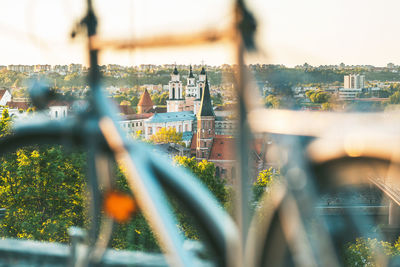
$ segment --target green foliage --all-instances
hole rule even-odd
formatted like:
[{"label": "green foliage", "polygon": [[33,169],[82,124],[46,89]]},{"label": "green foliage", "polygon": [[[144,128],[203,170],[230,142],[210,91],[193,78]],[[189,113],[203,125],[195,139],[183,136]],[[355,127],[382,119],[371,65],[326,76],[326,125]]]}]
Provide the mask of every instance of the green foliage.
[{"label": "green foliage", "polygon": [[169,94],[168,92],[164,92],[160,94],[159,93],[155,93],[151,95],[151,98],[154,105],[164,105],[168,104],[166,102],[169,96]]},{"label": "green foliage", "polygon": [[[113,233],[112,238],[110,243],[112,248],[120,249],[137,250],[142,251],[159,252],[160,249],[154,234],[153,233],[142,213],[139,211],[130,221],[121,224],[117,224],[115,231]],[[124,175],[120,168],[115,167],[115,171],[117,175],[117,182],[116,186],[118,190],[122,192],[128,193],[130,192],[128,184]]]},{"label": "green foliage", "polygon": [[203,184],[210,190],[219,201],[222,205],[226,202],[228,198],[227,190],[225,188],[225,180],[224,180],[215,176],[216,171],[215,164],[206,160],[202,160],[200,163],[196,161],[195,157],[190,158],[183,156],[176,156],[173,161],[178,165],[183,166],[191,171],[194,175],[198,177]]},{"label": "green foliage", "polygon": [[315,103],[319,103],[319,104],[328,102],[330,98],[330,97],[329,93],[320,90],[316,90],[314,91],[310,90],[306,92],[306,96],[311,100],[311,102]]},{"label": "green foliage", "polygon": [[11,119],[9,115],[8,109],[3,109],[2,116],[0,122],[0,137],[3,137],[9,134],[10,132],[11,123]]},{"label": "green foliage", "polygon": [[386,256],[391,257],[400,255],[400,238],[392,244],[388,242],[380,241],[376,239],[367,238],[357,238],[355,243],[351,243],[347,244],[345,251],[345,262],[347,266],[382,266],[379,264],[379,260],[383,255]]},{"label": "green foliage", "polygon": [[[175,164],[183,166],[189,170],[210,190],[220,203],[222,205],[227,204],[228,197],[228,193],[225,187],[225,181],[221,179],[215,175],[215,168],[214,163],[204,160],[198,163],[194,157],[190,158],[182,156],[176,156],[174,159]],[[199,239],[199,235],[194,227],[195,221],[185,213],[181,212],[177,212],[177,216],[180,223],[180,228],[184,231],[186,236],[191,239]]]},{"label": "green foliage", "polygon": [[149,140],[154,143],[158,144],[173,143],[179,144],[183,144],[182,137],[182,133],[178,133],[175,128],[171,128],[167,129],[168,128],[163,127],[156,133],[151,136],[150,136]]},{"label": "green foliage", "polygon": [[0,70],[0,86],[5,86],[9,87],[14,86],[24,86],[27,84],[28,78],[25,74],[12,71],[8,71],[7,69],[2,69],[4,70]]},{"label": "green foliage", "polygon": [[282,104],[281,98],[273,95],[268,95],[265,99],[265,106],[269,108],[279,108],[283,105]]},{"label": "green foliage", "polygon": [[222,105],[223,103],[223,98],[221,94],[220,93],[216,93],[218,94],[216,95],[211,96],[212,102],[213,100],[213,105]]},{"label": "green foliage", "polygon": [[136,107],[138,104],[140,99],[139,97],[134,95],[135,96],[132,96],[130,100],[131,106],[132,107]]},{"label": "green foliage", "polygon": [[400,104],[400,91],[396,91],[394,94],[389,97],[389,102],[392,104]]},{"label": "green foliage", "polygon": [[269,187],[273,184],[272,183],[278,180],[280,176],[280,171],[278,170],[274,171],[274,170],[271,166],[270,168],[262,171],[258,174],[257,180],[253,185],[253,198],[255,202],[259,201],[262,195],[267,189]]},{"label": "green foliage", "polygon": [[325,104],[324,102],[321,106],[321,109],[324,111],[332,111],[333,109],[333,105],[331,103],[327,102]]},{"label": "green foliage", "polygon": [[85,161],[84,154],[78,153],[66,154],[60,146],[53,147],[29,148],[20,149],[16,152],[2,157],[0,173],[0,204],[7,209],[7,213],[0,226],[0,230],[3,236],[40,240],[64,242],[68,242],[67,229],[72,225],[83,226],[84,222],[83,209],[84,184],[83,169]]}]

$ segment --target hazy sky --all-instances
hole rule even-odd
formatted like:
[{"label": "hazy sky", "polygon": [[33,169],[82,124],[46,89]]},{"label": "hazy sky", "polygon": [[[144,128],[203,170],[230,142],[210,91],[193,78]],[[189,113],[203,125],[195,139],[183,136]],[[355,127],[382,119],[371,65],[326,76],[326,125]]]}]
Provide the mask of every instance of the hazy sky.
[{"label": "hazy sky", "polygon": [[[259,24],[257,40],[261,51],[248,58],[253,62],[293,65],[307,63],[314,65],[327,64],[370,64],[382,66],[390,62],[400,65],[400,21],[397,14],[400,9],[400,1],[395,0],[248,0],[249,5],[254,12]],[[69,35],[74,24],[82,16],[84,9],[83,0],[1,0],[0,5],[0,65],[17,64],[53,64],[86,63],[85,44],[82,38],[71,42]],[[225,25],[229,22],[232,0],[203,0],[199,1],[179,0],[113,0],[97,0],[95,2],[100,21],[100,35],[106,38],[150,35],[158,33],[179,32],[195,32],[201,29]],[[113,63],[128,65],[147,63],[161,64],[166,63],[199,64],[203,59],[206,64],[215,65],[233,62],[230,46],[225,44],[211,46],[174,49],[135,51],[120,53],[109,51],[102,53],[101,64]]]}]

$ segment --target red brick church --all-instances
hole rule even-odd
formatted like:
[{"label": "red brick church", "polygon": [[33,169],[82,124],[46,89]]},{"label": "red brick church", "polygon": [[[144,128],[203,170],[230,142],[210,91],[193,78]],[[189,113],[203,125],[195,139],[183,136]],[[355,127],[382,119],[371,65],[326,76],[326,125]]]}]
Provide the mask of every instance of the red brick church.
[{"label": "red brick church", "polygon": [[216,172],[218,176],[230,180],[235,170],[235,155],[234,151],[235,143],[235,139],[228,135],[215,135],[215,124],[216,118],[211,101],[209,85],[207,77],[206,76],[205,86],[202,94],[200,108],[196,115],[197,123],[197,133],[193,135],[191,145],[191,155],[196,157],[197,161],[206,160],[214,163],[216,167]]}]

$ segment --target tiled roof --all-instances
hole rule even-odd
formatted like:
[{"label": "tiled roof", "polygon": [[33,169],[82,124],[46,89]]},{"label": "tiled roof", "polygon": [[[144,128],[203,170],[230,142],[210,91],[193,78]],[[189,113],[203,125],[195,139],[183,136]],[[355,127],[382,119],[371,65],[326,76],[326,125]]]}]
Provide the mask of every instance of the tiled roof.
[{"label": "tiled roof", "polygon": [[152,115],[153,117],[153,113],[143,113],[141,114],[134,114],[126,115],[122,117],[122,120],[131,120],[146,119],[151,117]]},{"label": "tiled roof", "polygon": [[235,139],[230,136],[221,135],[217,135],[214,139],[213,142],[208,160],[234,160],[236,159],[235,154]]},{"label": "tiled roof", "polygon": [[11,101],[6,104],[9,108],[14,108],[26,110],[30,107],[30,102],[17,102]]},{"label": "tiled roof", "polygon": [[170,122],[188,120],[194,120],[195,116],[192,111],[183,111],[181,112],[177,112],[159,113],[155,113],[148,121],[148,122],[153,123],[159,123]]},{"label": "tiled roof", "polygon": [[59,106],[67,106],[69,108],[71,104],[71,103],[66,101],[60,100],[53,100],[48,103],[48,107]]},{"label": "tiled roof", "polygon": [[0,92],[0,99],[3,97],[7,90],[5,89],[1,89]]},{"label": "tiled roof", "polygon": [[153,108],[151,107],[153,107],[153,103],[151,99],[150,95],[147,90],[146,88],[142,95],[139,101],[138,106],[147,107]]}]

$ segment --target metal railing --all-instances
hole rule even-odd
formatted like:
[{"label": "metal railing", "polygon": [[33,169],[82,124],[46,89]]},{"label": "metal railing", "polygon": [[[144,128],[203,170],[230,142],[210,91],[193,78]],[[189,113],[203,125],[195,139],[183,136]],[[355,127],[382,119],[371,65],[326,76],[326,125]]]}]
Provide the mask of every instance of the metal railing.
[{"label": "metal railing", "polygon": [[[89,96],[89,107],[75,117],[60,121],[50,121],[14,128],[14,134],[0,140],[1,153],[13,151],[21,146],[40,143],[71,144],[85,149],[88,153],[88,182],[91,193],[91,218],[101,218],[101,200],[103,192],[100,188],[106,188],[113,184],[112,177],[106,176],[99,170],[100,158],[104,156],[114,158],[125,170],[130,188],[150,225],[154,231],[168,262],[172,266],[192,266],[196,260],[194,253],[184,248],[184,239],[177,229],[171,206],[166,200],[166,192],[172,193],[190,211],[206,234],[208,242],[206,246],[217,255],[217,266],[340,266],[340,236],[348,231],[354,231],[363,235],[363,223],[350,212],[344,214],[350,224],[340,231],[333,232],[327,229],[314,207],[321,193],[343,184],[366,182],[371,178],[371,172],[360,167],[375,164],[382,175],[397,177],[399,127],[392,122],[398,119],[397,113],[389,118],[379,114],[356,114],[309,113],[290,111],[278,111],[261,109],[255,104],[253,90],[249,85],[244,62],[244,51],[255,48],[253,36],[256,25],[255,21],[242,0],[235,1],[234,10],[235,20],[227,29],[220,31],[209,30],[191,35],[179,36],[160,36],[152,38],[124,40],[103,40],[96,36],[97,20],[91,0],[87,0],[87,14],[77,28],[86,28],[88,40],[87,46],[90,60],[89,81],[91,92]],[[213,196],[185,170],[172,168],[167,160],[154,156],[148,147],[138,142],[127,140],[117,122],[116,111],[101,89],[101,75],[98,65],[98,52],[103,49],[129,49],[195,45],[229,39],[236,47],[236,62],[239,66],[235,74],[235,85],[238,97],[239,131],[237,137],[238,165],[236,194],[235,223],[219,205]],[[280,152],[274,155],[282,160],[282,173],[285,178],[284,182],[274,185],[264,197],[260,206],[251,221],[250,190],[252,171],[250,167],[250,143],[252,139],[252,132],[272,134]],[[71,264],[79,266],[101,263],[111,234],[112,220],[103,216],[100,224],[93,220],[88,236],[89,244]],[[42,88],[37,88],[32,94],[32,101],[38,106],[42,106],[51,99],[50,92]],[[360,177],[341,173],[348,168],[364,173]],[[376,183],[381,182],[378,176],[374,176]],[[398,189],[391,184],[391,190]]]}]

